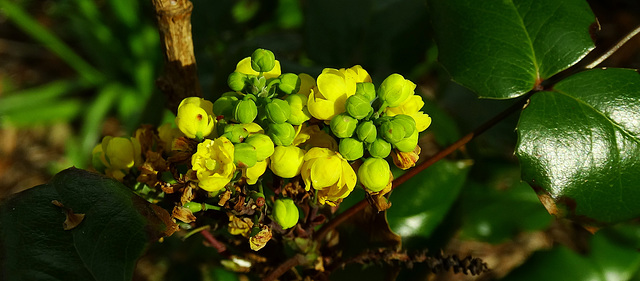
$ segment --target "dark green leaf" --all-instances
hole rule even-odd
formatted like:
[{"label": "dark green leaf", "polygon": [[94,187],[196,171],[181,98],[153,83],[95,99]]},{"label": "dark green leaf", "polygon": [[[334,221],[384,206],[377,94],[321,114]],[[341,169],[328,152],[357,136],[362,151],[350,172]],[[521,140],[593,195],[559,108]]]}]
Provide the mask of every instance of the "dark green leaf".
[{"label": "dark green leaf", "polygon": [[535,93],[532,97],[528,106],[523,111],[517,128],[519,139],[517,154],[522,167],[522,176],[537,192],[542,202],[550,213],[567,217],[595,227],[639,217],[640,212],[640,76],[634,70],[622,69],[597,69],[576,74],[557,84],[552,91]]},{"label": "dark green leaf", "polygon": [[520,96],[537,86],[542,81],[574,64],[588,53],[594,46],[589,33],[590,25],[596,22],[586,0],[513,0],[509,1],[431,0],[429,3],[435,36],[439,51],[439,59],[455,81],[473,90],[483,97],[503,99]]},{"label": "dark green leaf", "polygon": [[[0,235],[3,259],[0,268],[5,280],[131,280],[135,263],[149,243],[172,231],[175,227],[167,212],[160,208],[148,203],[119,182],[86,171],[70,168],[56,175],[51,182],[25,191],[4,202],[0,211]],[[69,208],[75,214],[85,214],[84,219],[75,227],[69,230],[64,230],[65,208]],[[64,205],[64,209],[51,203],[55,199]]]},{"label": "dark green leaf", "polygon": [[390,200],[393,205],[386,213],[389,225],[392,230],[404,238],[413,236],[428,237],[434,229],[443,219],[457,197],[464,182],[471,163],[467,161],[440,161],[406,182],[391,193]]}]

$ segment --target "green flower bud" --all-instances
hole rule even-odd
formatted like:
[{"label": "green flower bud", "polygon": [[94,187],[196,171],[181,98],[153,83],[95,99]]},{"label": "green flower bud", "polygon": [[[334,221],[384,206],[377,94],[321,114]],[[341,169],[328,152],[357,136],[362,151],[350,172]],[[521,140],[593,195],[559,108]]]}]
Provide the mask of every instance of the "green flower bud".
[{"label": "green flower bud", "polygon": [[251,67],[254,71],[259,72],[268,72],[272,70],[275,66],[275,56],[271,51],[263,49],[256,49],[251,56]]},{"label": "green flower bud", "polygon": [[416,85],[412,82],[408,80],[404,79],[403,75],[397,74],[392,74],[385,79],[380,86],[378,90],[378,95],[382,101],[386,102],[387,106],[392,107],[398,106],[404,102],[408,98],[413,95]]},{"label": "green flower bud", "polygon": [[347,113],[353,117],[359,120],[365,118],[373,109],[370,104],[367,98],[363,95],[355,94],[348,98],[345,105]]},{"label": "green flower bud", "polygon": [[377,192],[382,190],[388,185],[390,178],[390,169],[389,165],[387,161],[381,158],[372,157],[365,160],[363,164],[359,167],[358,172],[358,179],[363,186],[369,190],[373,192]]},{"label": "green flower bud", "polygon": [[345,113],[342,113],[332,118],[330,122],[330,127],[332,131],[337,137],[342,138],[346,138],[352,136],[356,128],[358,121],[352,117]]},{"label": "green flower bud", "polygon": [[229,95],[227,96],[223,95],[223,96],[217,99],[213,104],[212,110],[215,115],[218,116],[232,117],[233,115],[234,110],[238,101],[238,98],[234,96]]},{"label": "green flower bud", "polygon": [[229,124],[224,127],[223,136],[230,140],[233,143],[241,143],[249,134],[249,132],[242,125],[238,124]]},{"label": "green flower bud", "polygon": [[391,122],[395,122],[403,126],[404,132],[405,132],[405,136],[404,137],[406,138],[412,135],[416,130],[416,123],[413,117],[404,114],[400,114],[393,117],[393,121]]},{"label": "green flower bud", "polygon": [[358,95],[358,94],[362,95],[367,98],[369,102],[373,101],[376,97],[375,87],[373,83],[367,82],[363,82],[361,83],[357,83],[356,86],[356,90],[355,94]]},{"label": "green flower bud", "polygon": [[296,225],[299,219],[299,212],[293,200],[289,198],[284,198],[275,200],[274,204],[273,215],[274,220],[284,229],[288,229]]},{"label": "green flower bud", "polygon": [[286,101],[290,104],[291,113],[287,121],[293,125],[299,125],[310,119],[311,117],[306,107],[307,99],[308,98],[301,94],[294,94],[287,96]]},{"label": "green flower bud", "polygon": [[413,151],[418,144],[418,141],[419,135],[417,130],[414,130],[413,134],[411,136],[407,137],[393,145],[395,148],[402,152],[409,152]]},{"label": "green flower bud", "polygon": [[248,168],[252,167],[256,164],[257,160],[257,152],[255,147],[250,144],[246,143],[239,143],[234,145],[234,161],[235,165],[241,168]]},{"label": "green flower bud", "polygon": [[253,122],[257,115],[257,107],[254,101],[250,99],[246,99],[238,102],[234,110],[234,119],[241,123],[246,124]]},{"label": "green flower bud", "polygon": [[238,72],[232,72],[229,76],[227,82],[230,89],[234,91],[239,92],[245,89],[247,82],[248,76],[245,74]]},{"label": "green flower bud", "polygon": [[265,108],[265,112],[267,117],[271,122],[280,124],[286,122],[290,115],[291,111],[289,104],[285,100],[277,99],[273,99],[270,103],[266,104]]},{"label": "green flower bud", "polygon": [[370,143],[376,140],[377,134],[377,130],[375,126],[372,121],[366,121],[368,122],[363,122],[358,125],[356,131],[358,138],[362,141],[366,143]]},{"label": "green flower bud", "polygon": [[301,82],[300,78],[296,74],[290,73],[286,73],[279,76],[280,82],[280,84],[278,84],[278,88],[283,92],[288,95],[294,94],[297,93],[300,88]]},{"label": "green flower bud", "polygon": [[386,141],[380,138],[377,138],[374,142],[370,143],[367,148],[372,157],[386,158],[390,153],[391,151],[391,144],[390,144]]},{"label": "green flower bud", "polygon": [[392,120],[390,121],[384,122],[380,125],[378,133],[380,134],[380,136],[390,143],[394,144],[395,143],[405,138],[405,134],[404,127],[400,124]]},{"label": "green flower bud", "polygon": [[257,161],[263,161],[274,153],[274,144],[270,137],[266,135],[262,134],[253,134],[247,138],[244,142],[249,144],[256,148],[256,153]]},{"label": "green flower bud", "polygon": [[363,143],[353,138],[344,138],[340,140],[339,149],[340,154],[347,160],[351,161],[356,160],[360,158],[364,155],[364,150]]},{"label": "green flower bud", "polygon": [[287,123],[282,123],[278,124],[272,123],[267,126],[267,134],[273,141],[275,145],[288,146],[292,144],[296,134],[295,130],[291,124]]},{"label": "green flower bud", "polygon": [[187,202],[182,206],[189,209],[192,213],[196,213],[202,211],[203,209],[202,203],[192,202]]}]

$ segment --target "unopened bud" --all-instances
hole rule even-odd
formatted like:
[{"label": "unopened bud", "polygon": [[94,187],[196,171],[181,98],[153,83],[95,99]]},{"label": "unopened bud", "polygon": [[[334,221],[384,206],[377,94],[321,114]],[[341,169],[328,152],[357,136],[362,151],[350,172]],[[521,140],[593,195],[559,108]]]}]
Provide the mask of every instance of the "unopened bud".
[{"label": "unopened bud", "polygon": [[376,97],[375,87],[373,83],[367,82],[363,82],[361,83],[357,83],[356,86],[356,90],[355,94],[358,95],[358,94],[362,95],[367,98],[369,102],[373,101]]},{"label": "unopened bud", "polygon": [[252,167],[256,164],[257,160],[256,153],[256,148],[249,144],[245,143],[234,144],[234,161],[235,165],[241,168],[248,168]]},{"label": "unopened bud", "polygon": [[377,130],[375,126],[372,121],[366,121],[368,122],[363,122],[358,125],[356,131],[358,138],[362,141],[366,143],[370,143],[376,140],[377,134]]},{"label": "unopened bud", "polygon": [[359,120],[364,118],[372,112],[373,110],[367,97],[361,95],[355,94],[348,98],[345,105],[347,113],[353,117]]},{"label": "unopened bud", "polygon": [[234,119],[241,123],[246,124],[250,123],[254,121],[257,115],[257,107],[254,101],[250,99],[247,99],[239,101],[234,109]]},{"label": "unopened bud", "polygon": [[272,155],[274,151],[274,144],[270,137],[266,135],[262,134],[253,134],[247,138],[244,142],[249,144],[256,148],[256,155],[257,161],[262,161]]},{"label": "unopened bud", "polygon": [[297,93],[300,88],[301,82],[300,78],[296,74],[290,73],[287,73],[283,74],[279,77],[280,81],[279,85],[278,83],[278,88],[283,92],[288,95],[294,94]]},{"label": "unopened bud", "polygon": [[395,122],[403,126],[403,127],[405,134],[405,138],[411,136],[416,130],[416,123],[413,117],[403,114],[398,114],[393,117],[393,122]]},{"label": "unopened bud", "polygon": [[418,144],[418,139],[419,135],[417,130],[414,130],[413,134],[411,136],[407,137],[400,141],[394,144],[395,148],[402,152],[409,152],[414,150]]},{"label": "unopened bud", "polygon": [[340,138],[344,138],[351,137],[356,129],[358,121],[352,117],[345,113],[342,113],[332,118],[330,122],[330,127],[332,131],[336,136]]},{"label": "unopened bud", "polygon": [[238,101],[238,98],[232,95],[226,95],[226,97],[223,93],[223,96],[217,99],[213,104],[213,113],[217,116],[224,115],[222,116],[229,117],[233,117],[233,113],[235,108]]},{"label": "unopened bud", "polygon": [[271,122],[280,124],[286,122],[290,115],[291,111],[289,104],[284,100],[278,99],[274,99],[266,105],[265,108],[265,112],[268,118]]},{"label": "unopened bud", "polygon": [[226,125],[223,132],[223,136],[230,140],[233,143],[241,143],[249,134],[249,133],[242,125],[238,124],[229,124],[227,125]]},{"label": "unopened bud", "polygon": [[272,70],[275,66],[275,56],[271,51],[263,49],[256,49],[251,56],[251,66],[254,71],[259,72],[268,72]]},{"label": "unopened bud", "polygon": [[390,153],[391,151],[391,144],[390,144],[386,141],[380,138],[377,138],[376,140],[368,145],[368,150],[372,157],[386,158]]},{"label": "unopened bud", "polygon": [[293,200],[289,198],[284,198],[275,200],[274,204],[273,215],[275,221],[284,229],[288,229],[296,225],[298,221],[299,217],[299,212]]},{"label": "unopened bud", "polygon": [[291,124],[287,123],[283,123],[279,124],[272,123],[268,125],[267,134],[273,141],[275,145],[281,146],[287,146],[292,144],[295,137],[295,130]]},{"label": "unopened bud", "polygon": [[306,107],[307,99],[308,98],[301,94],[292,94],[287,97],[286,100],[290,105],[291,113],[287,121],[293,125],[299,125],[310,119],[311,117]]},{"label": "unopened bud", "polygon": [[230,89],[234,91],[239,92],[245,89],[247,82],[247,75],[239,72],[232,72],[229,76],[227,82]]},{"label": "unopened bud", "polygon": [[347,160],[351,161],[356,160],[360,158],[364,155],[364,150],[363,143],[353,138],[344,138],[340,140],[339,149],[340,154]]},{"label": "unopened bud", "polygon": [[405,135],[404,127],[399,123],[394,120],[389,120],[391,121],[384,122],[380,125],[378,133],[380,134],[380,136],[390,143],[394,144],[400,140],[404,139]]},{"label": "unopened bud", "polygon": [[388,185],[390,178],[390,169],[389,165],[387,161],[381,158],[372,157],[365,160],[363,164],[359,167],[358,172],[358,179],[363,186],[369,190],[373,192],[377,192],[382,190]]}]

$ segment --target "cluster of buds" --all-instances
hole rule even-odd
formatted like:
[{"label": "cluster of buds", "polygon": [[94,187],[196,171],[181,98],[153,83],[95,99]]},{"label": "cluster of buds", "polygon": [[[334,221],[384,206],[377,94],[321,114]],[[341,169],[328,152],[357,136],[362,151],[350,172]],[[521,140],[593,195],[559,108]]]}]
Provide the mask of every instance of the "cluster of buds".
[{"label": "cluster of buds", "polygon": [[[392,178],[388,157],[400,168],[406,169],[414,165],[419,153],[418,134],[430,125],[431,119],[419,109],[423,106],[422,98],[415,94],[416,85],[399,74],[392,74],[376,87],[367,71],[358,65],[344,69],[327,68],[316,78],[306,74],[281,73],[280,64],[270,50],[258,49],[250,56],[240,61],[227,80],[230,90],[213,102],[197,97],[186,98],[179,105],[174,124],[165,124],[156,130],[145,127],[138,130],[134,138],[106,138],[94,151],[94,167],[122,181],[131,173],[139,184],[165,193],[182,192],[173,214],[175,218],[189,224],[196,220],[195,213],[213,210],[227,212],[229,220],[228,232],[250,238],[251,249],[258,250],[270,239],[273,230],[283,233],[297,225],[300,233],[300,206],[337,205],[352,192],[358,183],[371,195],[380,195],[391,188]],[[266,173],[274,175],[273,182],[283,186],[273,188],[271,196],[266,196],[261,180]],[[307,222],[315,219],[304,217]]]}]

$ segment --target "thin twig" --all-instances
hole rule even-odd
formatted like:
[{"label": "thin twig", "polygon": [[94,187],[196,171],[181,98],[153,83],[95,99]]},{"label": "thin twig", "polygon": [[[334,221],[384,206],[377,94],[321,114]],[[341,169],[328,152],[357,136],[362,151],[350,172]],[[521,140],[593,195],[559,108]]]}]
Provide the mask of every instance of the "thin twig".
[{"label": "thin twig", "polygon": [[207,229],[202,229],[204,230],[200,231],[201,234],[209,244],[215,248],[218,252],[219,253],[224,253],[226,250],[226,246],[222,243],[217,240]]},{"label": "thin twig", "polygon": [[638,26],[624,37],[615,45],[605,53],[591,63],[586,66],[584,68],[591,69],[597,66],[612,55],[617,51],[625,44],[639,33],[640,33],[640,26]]}]

